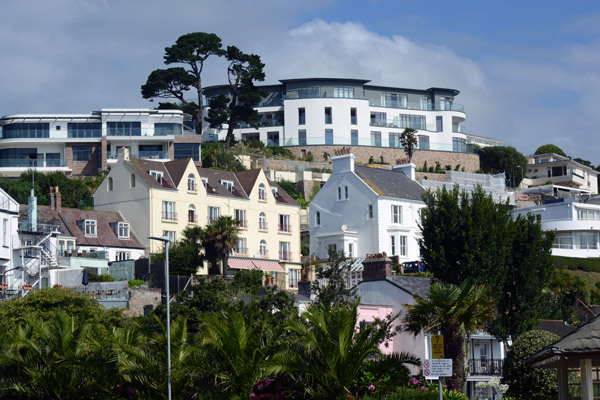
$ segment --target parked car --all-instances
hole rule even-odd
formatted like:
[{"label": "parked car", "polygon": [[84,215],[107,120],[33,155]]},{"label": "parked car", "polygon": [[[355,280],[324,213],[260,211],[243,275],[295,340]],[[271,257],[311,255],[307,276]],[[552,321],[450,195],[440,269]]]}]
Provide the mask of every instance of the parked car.
[{"label": "parked car", "polygon": [[412,261],[410,262],[404,262],[402,265],[403,273],[412,273],[423,272],[424,270],[422,263],[419,261]]}]

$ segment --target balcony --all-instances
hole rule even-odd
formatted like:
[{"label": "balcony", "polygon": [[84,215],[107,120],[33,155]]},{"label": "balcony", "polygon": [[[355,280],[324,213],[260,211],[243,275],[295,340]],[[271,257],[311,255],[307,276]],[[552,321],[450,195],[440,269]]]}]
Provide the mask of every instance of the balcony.
[{"label": "balcony", "polygon": [[279,229],[278,228],[279,232],[287,233],[291,233],[292,229],[292,226],[289,224],[280,224],[278,225]]},{"label": "balcony", "polygon": [[[397,142],[393,141],[391,147],[389,141],[382,137],[380,141],[369,138],[334,137],[326,141],[326,137],[322,136],[323,137],[289,138],[281,145],[285,147],[298,146],[332,145],[353,146],[363,146],[387,148],[399,148]],[[457,148],[451,143],[444,143],[431,142],[419,144],[416,150],[444,151],[462,153],[474,153],[474,147],[468,144]]]},{"label": "balcony", "polygon": [[259,221],[259,230],[263,231],[267,231],[268,230],[268,226],[267,222]]},{"label": "balcony", "polygon": [[248,221],[246,220],[237,220],[237,227],[241,229],[247,229],[248,227]]},{"label": "balcony", "polygon": [[64,159],[62,160],[58,159],[35,159],[24,158],[20,159],[0,159],[0,168],[45,168],[66,167],[66,163]]},{"label": "balcony", "polygon": [[455,111],[464,113],[464,106],[460,104],[450,103],[422,103],[406,102],[400,101],[383,104],[381,100],[375,99],[370,99],[368,104],[372,107],[394,108],[401,109],[424,111]]},{"label": "balcony", "polygon": [[264,259],[268,258],[268,250],[264,249],[263,249],[261,250],[260,250],[259,254],[259,258],[266,258]]},{"label": "balcony", "polygon": [[370,122],[370,126],[379,127],[385,127],[401,129],[411,128],[417,130],[423,130],[433,132],[437,132],[436,124],[424,124],[420,126],[408,126],[408,124],[402,123],[397,120],[386,120],[372,119]]},{"label": "balcony", "polygon": [[[137,152],[130,152],[130,157],[137,158],[159,160],[168,160],[168,152],[164,151],[141,151]],[[107,160],[114,160],[118,159],[118,154],[115,150],[107,153]]]},{"label": "balcony", "polygon": [[173,212],[162,211],[162,220],[167,221],[177,221],[177,213]]},{"label": "balcony", "polygon": [[198,190],[198,185],[196,183],[188,181],[188,192],[197,192]]},{"label": "balcony", "polygon": [[497,359],[469,359],[469,376],[501,376],[502,374],[503,360]]},{"label": "balcony", "polygon": [[284,261],[290,261],[291,259],[291,252],[285,251],[280,251],[279,254],[279,260]]},{"label": "balcony", "polygon": [[243,248],[237,247],[234,252],[238,255],[247,255],[248,253],[248,248]]},{"label": "balcony", "polygon": [[197,224],[198,222],[198,217],[199,216],[195,215],[188,214],[188,223]]},{"label": "balcony", "polygon": [[461,133],[465,134],[467,133],[465,127],[462,125],[458,125],[454,124],[453,126],[452,124],[452,132],[457,133]]}]

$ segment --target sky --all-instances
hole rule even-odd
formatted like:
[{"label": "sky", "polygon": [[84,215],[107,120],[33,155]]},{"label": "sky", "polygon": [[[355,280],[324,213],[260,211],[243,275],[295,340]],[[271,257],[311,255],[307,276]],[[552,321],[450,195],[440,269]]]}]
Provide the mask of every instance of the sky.
[{"label": "sky", "polygon": [[[301,0],[210,1],[202,0],[3,0],[0,9],[3,16],[0,26],[0,115],[23,113],[86,113],[103,108],[153,108],[157,104],[141,98],[140,87],[154,69],[163,68],[164,48],[173,44],[179,36],[192,32],[211,32],[222,38],[224,45],[235,45],[245,52],[258,54],[265,64],[266,84],[276,83],[281,79],[316,77],[341,77],[371,80],[372,84],[410,88],[449,87],[460,91],[454,102],[464,105],[467,119],[464,125],[468,133],[502,140],[525,154],[532,154],[539,145],[550,143],[558,145],[569,155],[600,164],[598,133],[600,121],[600,4],[597,0],[561,1],[527,0],[497,2],[462,0]],[[203,76],[204,86],[226,83],[226,69],[223,60],[209,58]]]}]

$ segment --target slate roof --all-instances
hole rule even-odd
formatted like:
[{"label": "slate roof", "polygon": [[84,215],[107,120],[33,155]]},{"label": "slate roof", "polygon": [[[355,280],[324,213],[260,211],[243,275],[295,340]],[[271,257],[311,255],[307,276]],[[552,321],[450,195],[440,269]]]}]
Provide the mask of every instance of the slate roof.
[{"label": "slate roof", "polygon": [[[135,236],[130,229],[130,239],[120,239],[112,228],[110,224],[121,222],[126,222],[119,213],[115,212],[88,210],[82,210],[70,208],[62,208],[59,212],[47,206],[38,206],[37,211],[37,222],[40,224],[46,224],[59,225],[59,231],[64,234],[75,237],[79,245],[144,249],[144,247]],[[77,221],[87,220],[97,220],[97,235],[94,237],[87,237]],[[19,221],[25,221],[28,217],[28,205],[20,205]]]},{"label": "slate roof", "polygon": [[[145,183],[154,188],[161,188],[174,189],[175,185],[165,165],[165,163],[134,158],[129,159],[131,160],[125,162]],[[150,170],[155,171],[162,172],[163,174],[162,184],[152,177],[149,173]]]},{"label": "slate roof", "polygon": [[558,320],[554,320],[540,319],[534,328],[534,330],[541,330],[550,332],[555,334],[560,337],[564,337],[572,332],[578,327],[570,325],[563,321]]},{"label": "slate roof", "polygon": [[382,196],[404,199],[421,201],[424,190],[418,183],[412,180],[402,172],[377,168],[361,166],[355,166],[355,174],[377,193]]},{"label": "slate roof", "polygon": [[425,299],[432,283],[430,278],[410,276],[399,276],[393,276],[385,278],[396,286],[404,290],[412,295],[416,295]]}]

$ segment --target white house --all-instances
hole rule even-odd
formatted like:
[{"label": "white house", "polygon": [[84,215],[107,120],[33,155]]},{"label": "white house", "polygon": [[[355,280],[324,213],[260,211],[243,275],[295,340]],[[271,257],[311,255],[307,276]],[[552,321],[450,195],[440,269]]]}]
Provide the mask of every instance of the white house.
[{"label": "white house", "polygon": [[363,257],[368,254],[385,253],[389,256],[398,256],[398,262],[411,261],[419,259],[418,236],[420,231],[418,227],[419,211],[424,205],[421,198],[424,189],[414,179],[414,164],[395,167],[391,170],[361,166],[355,166],[353,154],[342,154],[332,158],[333,170],[330,178],[310,203],[309,219],[310,233],[310,253],[321,258],[328,258],[328,251],[331,247],[337,251],[343,250],[348,257]]},{"label": "white house", "polygon": [[522,185],[524,187],[535,187],[545,185],[550,183],[553,184],[588,191],[594,194],[598,194],[598,184],[597,180],[598,172],[589,167],[572,160],[571,158],[552,153],[533,155],[527,157],[528,163],[527,169]]},{"label": "white house", "polygon": [[18,224],[19,204],[10,196],[6,192],[0,188],[0,217],[2,233],[1,239],[2,245],[0,248],[0,267],[2,271],[2,284],[14,281],[15,269],[16,265],[13,258],[13,242],[17,237]]}]

